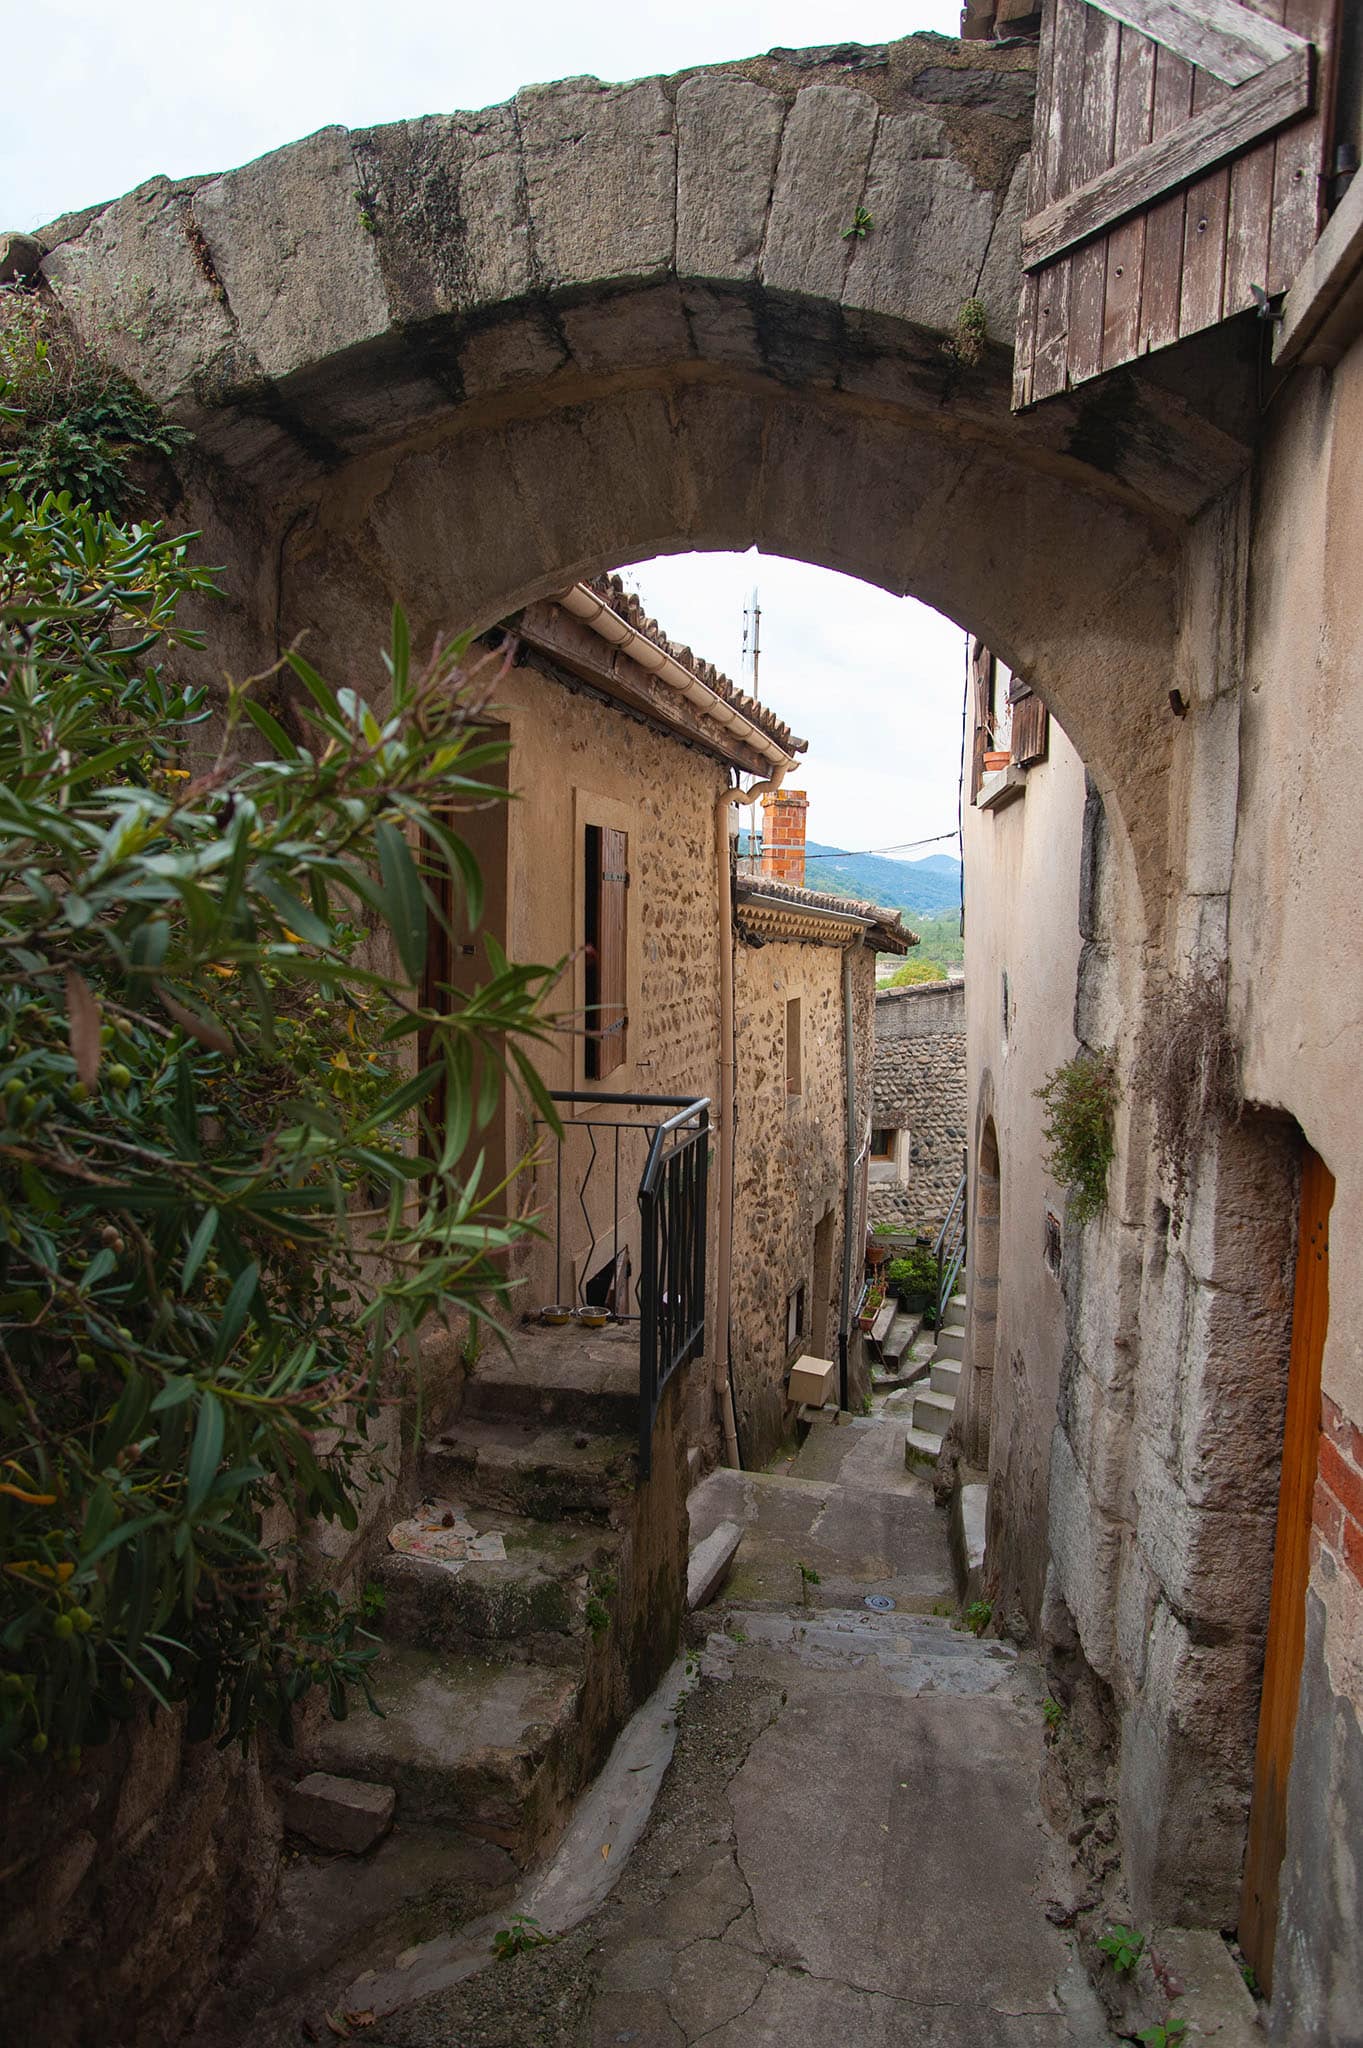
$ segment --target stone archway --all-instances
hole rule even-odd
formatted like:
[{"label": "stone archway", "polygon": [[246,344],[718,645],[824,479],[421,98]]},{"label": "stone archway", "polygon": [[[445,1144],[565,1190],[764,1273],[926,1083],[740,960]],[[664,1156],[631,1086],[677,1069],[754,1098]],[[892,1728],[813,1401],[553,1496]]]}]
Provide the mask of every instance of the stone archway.
[{"label": "stone archway", "polygon": [[[1180,902],[1214,931],[1211,803],[1203,808],[1201,888],[1182,849],[1194,770],[1176,756],[1170,691],[1231,668],[1232,619],[1190,570],[1188,537],[1200,517],[1238,561],[1234,483],[1246,466],[1232,373],[1202,380],[1196,354],[1115,375],[1020,418],[1009,411],[1009,363],[1030,104],[1030,52],[916,37],[882,52],[800,52],[617,88],[582,79],[522,94],[508,106],[354,134],[331,128],[240,170],[175,186],[164,180],[45,232],[43,273],[75,324],[196,434],[179,521],[200,528],[229,597],[215,624],[214,671],[260,672],[301,632],[311,657],[337,680],[372,678],[394,600],[408,609],[415,639],[490,625],[577,577],[656,553],[761,546],[916,596],[974,632],[1049,702],[1101,791],[1107,832],[1104,933],[1093,945],[1085,1001],[1129,1056],[1147,972],[1175,942]],[[1118,1453],[1095,1472],[1065,1473],[1066,1542],[1104,1567],[1082,1577],[1084,1652],[1120,1677],[1130,1756],[1141,1725],[1160,1730],[1177,1704],[1167,1673],[1117,1667],[1115,1554],[1126,1503]],[[1134,1293],[1141,1266],[1145,1147],[1134,1141],[1125,1162],[1120,1214],[1092,1256],[1094,1292]],[[1150,1896],[1171,1892],[1183,1850],[1156,1818],[1144,1824]],[[1203,786],[1234,813],[1234,787],[1211,754]],[[967,307],[982,310],[988,338],[979,357],[958,323]],[[1130,1421],[1103,1392],[1113,1440],[1125,1445]]]},{"label": "stone archway", "polygon": [[[799,52],[617,88],[574,79],[474,115],[438,116],[360,133],[330,128],[237,171],[176,186],[164,180],[43,233],[45,273],[79,327],[196,432],[199,459],[188,506],[226,570],[242,666],[256,666],[300,630],[334,673],[368,658],[394,597],[406,604],[416,635],[490,623],[577,575],[657,552],[759,545],[916,595],[982,636],[1048,697],[1107,797],[1117,835],[1131,849],[1150,928],[1165,891],[1169,679],[1179,668],[1179,532],[1243,465],[1244,449],[1191,395],[1134,374],[1019,419],[1009,412],[1008,377],[1034,52],[918,37],[879,51]],[[981,312],[990,338],[979,358],[956,331],[964,307]]]}]

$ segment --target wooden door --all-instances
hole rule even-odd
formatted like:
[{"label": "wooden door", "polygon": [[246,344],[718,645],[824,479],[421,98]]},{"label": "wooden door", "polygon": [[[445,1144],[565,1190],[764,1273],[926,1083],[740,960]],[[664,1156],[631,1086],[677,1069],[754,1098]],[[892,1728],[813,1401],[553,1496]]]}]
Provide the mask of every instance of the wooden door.
[{"label": "wooden door", "polygon": [[1280,1871],[1286,1841],[1286,1804],[1305,1640],[1305,1604],[1310,1565],[1310,1533],[1321,1424],[1321,1366],[1328,1316],[1328,1222],[1335,1181],[1318,1156],[1308,1150],[1303,1165],[1291,1349],[1270,1614],[1239,1932],[1240,1943],[1266,1995],[1271,1992]]},{"label": "wooden door", "polygon": [[1288,288],[1320,232],[1330,70],[1338,0],[1046,0],[1026,218],[1022,235],[1024,276],[1015,348],[1014,405],[1020,409],[1233,316]]}]

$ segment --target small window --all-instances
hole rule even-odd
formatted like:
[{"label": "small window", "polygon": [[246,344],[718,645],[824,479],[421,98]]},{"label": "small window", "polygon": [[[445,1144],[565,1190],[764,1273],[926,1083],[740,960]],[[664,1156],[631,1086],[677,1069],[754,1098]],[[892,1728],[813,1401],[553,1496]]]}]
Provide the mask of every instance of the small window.
[{"label": "small window", "polygon": [[788,1000],[786,1004],[785,1044],[787,1093],[791,1096],[799,1096],[802,1092],[801,999],[797,997]]},{"label": "small window", "polygon": [[628,834],[613,827],[587,826],[585,834],[585,983],[586,1077],[592,1080],[604,1079],[627,1059],[627,930]]},{"label": "small window", "polygon": [[874,1160],[884,1162],[893,1161],[896,1133],[893,1128],[878,1128],[872,1130],[870,1157]]},{"label": "small window", "polygon": [[787,1349],[793,1351],[802,1344],[806,1329],[806,1289],[803,1284],[788,1296],[787,1331]]}]

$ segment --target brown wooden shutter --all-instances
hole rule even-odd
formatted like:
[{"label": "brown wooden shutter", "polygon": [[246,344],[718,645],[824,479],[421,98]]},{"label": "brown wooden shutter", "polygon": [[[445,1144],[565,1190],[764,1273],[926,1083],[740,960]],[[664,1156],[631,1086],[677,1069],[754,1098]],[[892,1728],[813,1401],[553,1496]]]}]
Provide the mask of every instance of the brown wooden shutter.
[{"label": "brown wooden shutter", "polygon": [[615,827],[586,827],[586,1074],[589,1079],[604,1079],[624,1063],[627,1056],[627,929],[628,835]]},{"label": "brown wooden shutter", "polygon": [[971,772],[970,799],[974,802],[980,790],[984,771],[984,754],[989,744],[988,724],[990,711],[990,688],[993,670],[993,657],[981,641],[975,640],[972,644],[971,663],[974,721]]},{"label": "brown wooden shutter", "polygon": [[1011,748],[1014,764],[1025,767],[1041,762],[1047,757],[1049,741],[1049,714],[1046,706],[1023,679],[1014,675],[1010,681],[1009,698],[1012,707]]},{"label": "brown wooden shutter", "polygon": [[1271,297],[1288,288],[1319,232],[1325,137],[1320,80],[1329,68],[1338,0],[1046,0],[1023,254],[1024,277],[1015,350],[1014,407],[1022,408],[1255,306],[1254,286]]}]

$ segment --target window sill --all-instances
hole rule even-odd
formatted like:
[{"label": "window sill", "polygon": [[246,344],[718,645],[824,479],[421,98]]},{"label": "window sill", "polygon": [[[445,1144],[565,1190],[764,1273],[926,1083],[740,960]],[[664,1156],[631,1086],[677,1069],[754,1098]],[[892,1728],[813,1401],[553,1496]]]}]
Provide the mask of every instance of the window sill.
[{"label": "window sill", "polygon": [[1011,764],[1006,768],[984,772],[975,801],[976,809],[993,811],[1002,809],[1025,794],[1027,770],[1015,764]]}]

